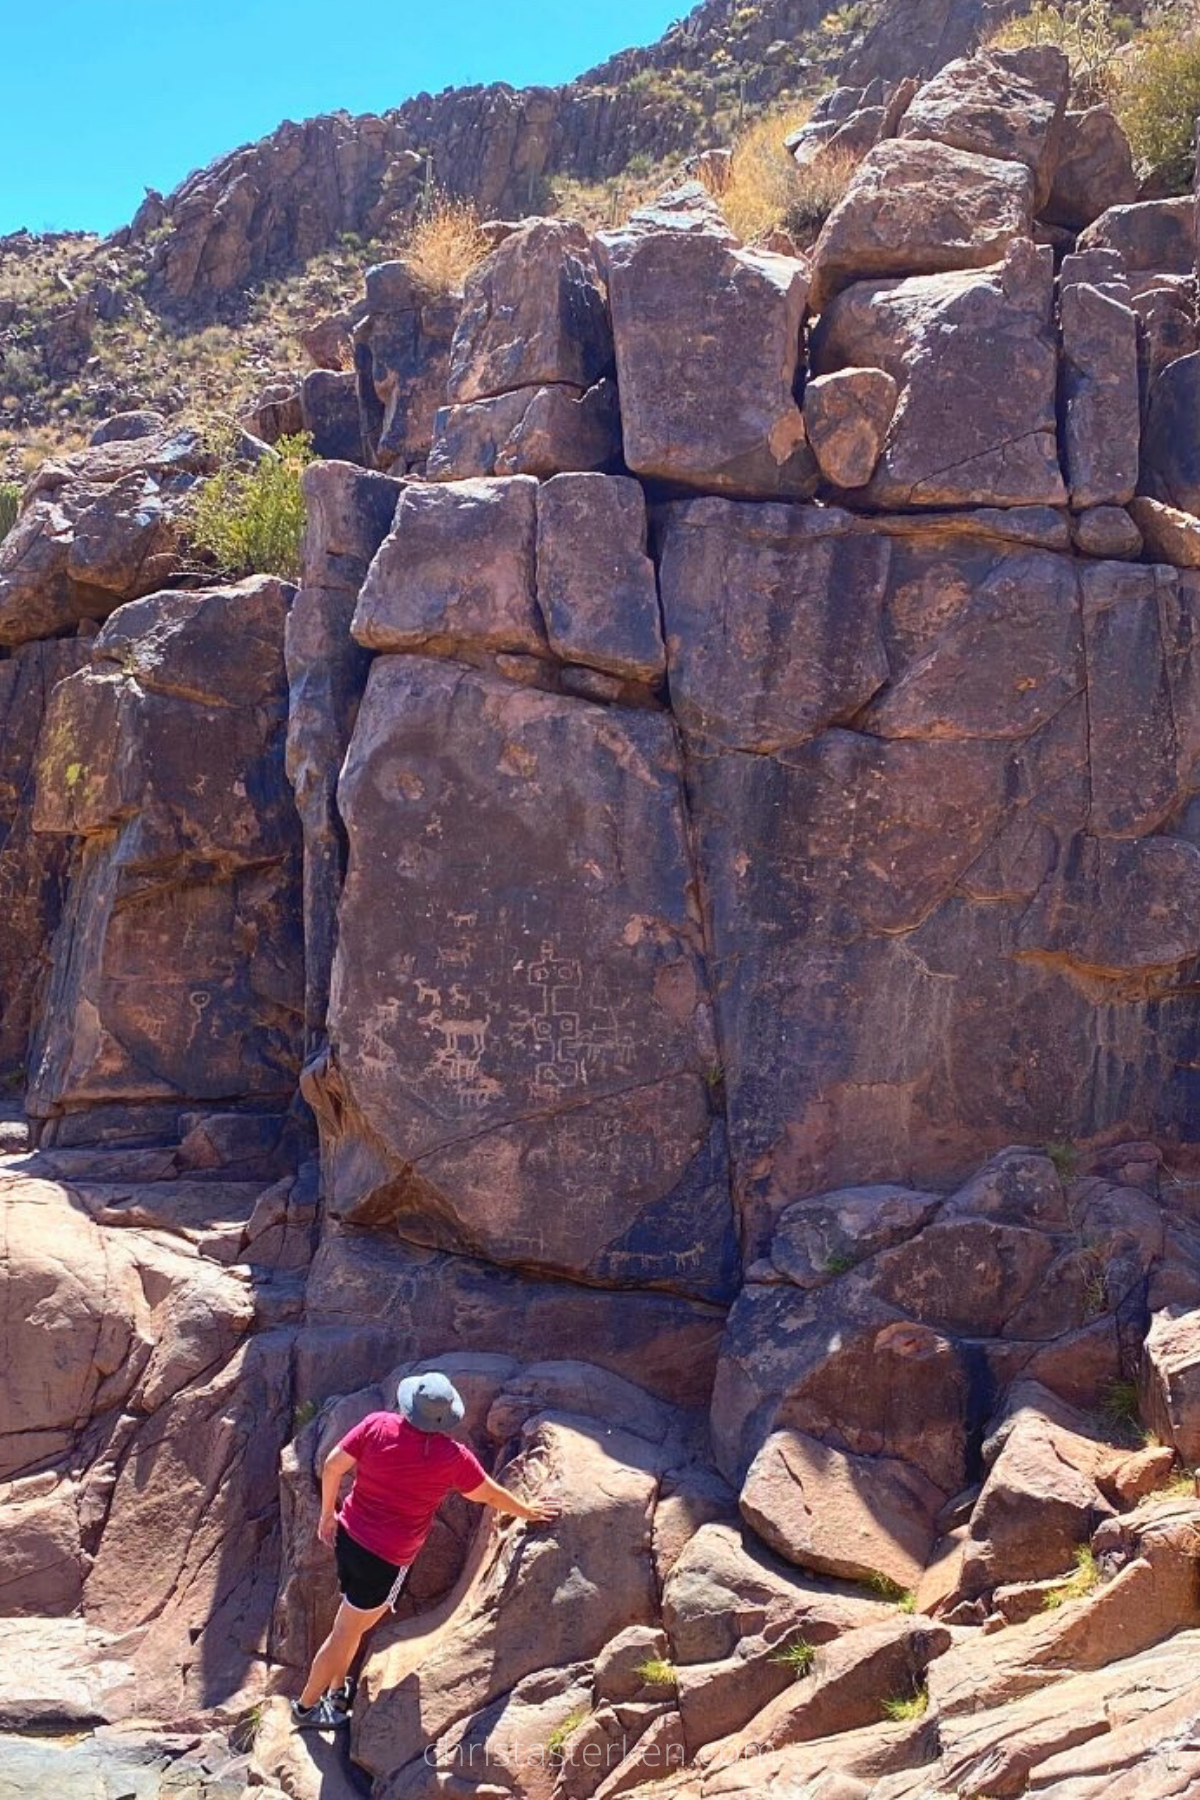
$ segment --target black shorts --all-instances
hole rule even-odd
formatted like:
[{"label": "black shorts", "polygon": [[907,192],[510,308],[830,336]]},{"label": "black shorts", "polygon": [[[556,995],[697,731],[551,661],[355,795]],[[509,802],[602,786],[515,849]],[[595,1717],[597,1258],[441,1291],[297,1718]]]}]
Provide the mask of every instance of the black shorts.
[{"label": "black shorts", "polygon": [[363,1611],[374,1610],[386,1605],[394,1608],[399,1597],[408,1567],[394,1565],[360,1545],[339,1522],[336,1533],[335,1552],[339,1588],[344,1599],[350,1606]]}]

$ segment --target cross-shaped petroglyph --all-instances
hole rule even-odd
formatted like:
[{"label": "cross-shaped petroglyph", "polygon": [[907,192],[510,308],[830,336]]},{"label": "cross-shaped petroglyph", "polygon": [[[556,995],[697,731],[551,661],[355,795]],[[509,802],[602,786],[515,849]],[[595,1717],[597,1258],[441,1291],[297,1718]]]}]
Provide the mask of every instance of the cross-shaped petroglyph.
[{"label": "cross-shaped petroglyph", "polygon": [[588,1006],[583,995],[583,966],[577,959],[559,956],[552,942],[544,941],[537,960],[528,967],[528,983],[533,992],[533,1005],[516,1010],[514,1037],[528,1037],[538,1058],[533,1084],[539,1093],[549,1098],[587,1084],[590,1069],[608,1060],[620,1061],[632,1051],[632,1041],[622,1037],[615,1009],[607,1006]]}]

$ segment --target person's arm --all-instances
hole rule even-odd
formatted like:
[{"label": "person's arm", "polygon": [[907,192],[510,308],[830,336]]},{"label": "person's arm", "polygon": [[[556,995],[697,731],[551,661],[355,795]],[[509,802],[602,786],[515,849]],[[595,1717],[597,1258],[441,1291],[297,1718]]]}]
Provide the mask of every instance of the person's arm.
[{"label": "person's arm", "polygon": [[321,1542],[332,1547],[336,1530],[336,1505],[339,1488],[344,1475],[356,1467],[356,1459],[344,1451],[340,1445],[334,1448],[326,1459],[321,1472],[321,1513],[318,1528],[318,1536]]},{"label": "person's arm", "polygon": [[467,1500],[489,1506],[498,1511],[531,1522],[549,1522],[559,1517],[562,1511],[561,1502],[545,1499],[523,1500],[486,1475],[481,1484],[463,1495]]}]

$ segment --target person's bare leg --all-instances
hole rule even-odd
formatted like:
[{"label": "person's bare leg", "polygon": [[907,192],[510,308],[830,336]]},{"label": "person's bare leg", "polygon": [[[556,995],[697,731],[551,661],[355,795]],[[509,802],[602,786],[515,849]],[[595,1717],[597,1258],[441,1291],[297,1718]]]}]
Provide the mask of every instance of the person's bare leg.
[{"label": "person's bare leg", "polygon": [[342,1683],[349,1672],[363,1638],[373,1625],[390,1610],[387,1604],[369,1611],[352,1607],[343,1599],[329,1634],[316,1652],[308,1679],[300,1697],[300,1704],[307,1708],[315,1705],[322,1694]]}]

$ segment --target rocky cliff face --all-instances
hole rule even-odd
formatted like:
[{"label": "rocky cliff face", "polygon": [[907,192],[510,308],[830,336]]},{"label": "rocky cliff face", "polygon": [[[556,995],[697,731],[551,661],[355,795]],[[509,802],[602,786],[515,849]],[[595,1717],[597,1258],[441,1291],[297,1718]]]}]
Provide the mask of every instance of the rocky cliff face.
[{"label": "rocky cliff face", "polygon": [[[0,1387],[0,1599],[15,1652],[0,1678],[0,1727],[118,1725],[87,1757],[117,1756],[148,1715],[194,1739],[259,1708],[253,1756],[159,1742],[145,1781],[237,1796],[503,1794],[572,1800],[650,1789],[705,1800],[779,1790],[889,1799],[1035,1792],[1070,1800],[1179,1796],[1195,1784],[1200,1322],[1194,1081],[1200,916],[1200,602],[1193,220],[1186,202],[1107,205],[1124,165],[1112,126],[1068,111],[1062,59],[1039,50],[963,61],[887,100],[842,89],[795,147],[813,157],[852,121],[862,162],[810,257],[741,246],[703,189],[679,188],[597,239],[558,219],[511,231],[471,280],[454,333],[402,269],[374,273],[353,370],[306,388],[301,404],[351,451],[309,469],[303,581],[191,587],[178,559],[178,504],[207,466],[196,440],[126,420],[33,484],[0,555],[3,861],[16,939],[1,961],[5,1046],[25,1101],[1,1166],[7,1375]],[[329,1617],[332,1571],[312,1532],[320,1458],[408,1369],[448,1367],[468,1398],[467,1432],[505,1478],[564,1500],[560,1523],[528,1531],[448,1507],[366,1664],[349,1754],[290,1735],[284,1701]]]}]

